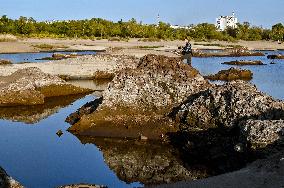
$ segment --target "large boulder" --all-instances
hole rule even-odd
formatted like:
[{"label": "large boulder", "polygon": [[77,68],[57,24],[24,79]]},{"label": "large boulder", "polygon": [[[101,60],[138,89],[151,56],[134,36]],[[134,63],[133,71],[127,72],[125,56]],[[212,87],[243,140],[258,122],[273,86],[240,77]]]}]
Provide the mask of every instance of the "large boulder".
[{"label": "large boulder", "polygon": [[[172,107],[180,103],[190,95],[206,89],[210,84],[199,74],[197,70],[186,64],[179,58],[175,58],[163,56],[151,55],[147,55],[141,59],[137,67],[133,69],[124,69],[120,71],[109,85],[108,89],[103,93],[103,101],[96,111],[88,115],[84,115],[79,122],[72,126],[69,130],[77,134],[93,134],[98,133],[102,136],[109,136],[109,133],[102,133],[110,128],[113,132],[114,128],[119,129],[114,134],[125,130],[126,134],[136,137],[140,134],[145,134],[148,136],[161,135],[168,131],[176,130],[166,115]],[[132,128],[138,128],[135,133],[128,130]],[[119,136],[127,136],[122,134]],[[95,131],[96,128],[100,130]]]},{"label": "large boulder", "polygon": [[74,86],[68,83],[60,78],[59,77],[44,73],[38,68],[31,67],[33,68],[27,68],[18,70],[12,74],[8,76],[4,76],[0,77],[0,106],[6,106],[29,105],[35,105],[44,103],[45,98],[50,97],[70,95],[90,92],[90,90]]},{"label": "large boulder", "polygon": [[253,85],[244,81],[233,81],[222,85],[216,85],[204,91],[191,95],[182,103],[170,113],[170,116],[180,123],[184,124],[189,128],[195,127],[205,129],[215,127],[232,127],[237,126],[240,122],[248,119],[269,120],[280,119],[284,117],[284,102],[274,99],[270,96],[257,90],[257,88]]}]

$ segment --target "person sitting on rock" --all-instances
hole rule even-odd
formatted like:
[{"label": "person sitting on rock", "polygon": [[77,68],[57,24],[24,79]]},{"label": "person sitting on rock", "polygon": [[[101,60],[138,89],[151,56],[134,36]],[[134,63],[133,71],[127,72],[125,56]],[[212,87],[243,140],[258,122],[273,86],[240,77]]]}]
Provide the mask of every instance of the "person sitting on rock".
[{"label": "person sitting on rock", "polygon": [[192,47],[191,42],[190,44],[188,40],[186,40],[186,44],[183,48],[182,51],[183,59],[186,59],[187,60],[187,64],[191,65],[191,59],[193,55],[192,51]]}]

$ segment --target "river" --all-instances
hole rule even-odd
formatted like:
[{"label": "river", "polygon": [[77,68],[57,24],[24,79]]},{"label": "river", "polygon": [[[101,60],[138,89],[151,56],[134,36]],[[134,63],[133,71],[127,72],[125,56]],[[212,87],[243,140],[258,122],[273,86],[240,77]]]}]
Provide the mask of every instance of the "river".
[{"label": "river", "polygon": [[[92,139],[78,138],[66,131],[70,125],[64,122],[66,117],[86,103],[93,100],[98,97],[106,85],[98,85],[90,81],[77,81],[72,84],[90,87],[97,90],[98,92],[85,96],[73,96],[56,99],[49,99],[45,105],[40,105],[36,107],[22,107],[0,108],[0,165],[12,176],[28,188],[48,188],[62,185],[80,183],[87,183],[105,185],[109,187],[136,187],[143,186],[144,183],[153,183],[173,180],[169,176],[173,169],[179,168],[183,168],[178,155],[169,152],[169,146],[157,143],[149,144],[125,140]],[[220,64],[225,61],[240,60],[260,60],[268,65],[260,66],[245,66],[241,68],[250,69],[254,73],[254,77],[251,82],[257,86],[260,90],[278,99],[284,99],[284,79],[283,75],[284,67],[284,60],[275,60],[276,64],[270,64],[271,60],[269,60],[265,57],[226,57],[222,58],[193,58],[192,65],[199,70],[202,75],[206,75],[216,73],[220,70],[227,69],[232,66]],[[51,56],[47,53],[35,54],[37,53],[28,53],[26,54],[0,54],[0,59],[9,59],[16,63],[25,61],[34,62],[40,62],[35,59]],[[150,171],[158,166],[166,168],[156,172]],[[64,134],[60,137],[56,135],[57,130],[62,130]],[[273,52],[267,50],[266,54],[284,53],[283,51]]]}]

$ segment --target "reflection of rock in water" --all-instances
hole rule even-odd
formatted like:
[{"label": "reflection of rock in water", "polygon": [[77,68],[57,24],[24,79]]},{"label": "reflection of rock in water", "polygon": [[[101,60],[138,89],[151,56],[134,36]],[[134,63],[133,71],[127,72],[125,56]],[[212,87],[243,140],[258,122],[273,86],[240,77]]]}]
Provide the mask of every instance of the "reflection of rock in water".
[{"label": "reflection of rock in water", "polygon": [[80,98],[84,97],[86,95],[70,95],[72,96],[56,97],[48,98],[46,99],[44,104],[42,105],[27,106],[5,107],[0,107],[0,118],[3,119],[32,124],[36,123],[43,119],[44,119],[57,112],[62,108],[67,106],[69,105]]},{"label": "reflection of rock in water", "polygon": [[117,175],[120,179],[128,183],[136,182],[140,182],[147,185],[154,184],[174,182],[182,180],[189,180],[206,177],[206,171],[195,168],[188,170],[183,166],[183,162],[179,159],[179,155],[177,151],[168,144],[156,141],[149,141],[147,142],[131,140],[112,139],[106,138],[92,138],[80,137],[82,144],[91,143],[95,144],[103,153],[105,160],[108,165]]}]

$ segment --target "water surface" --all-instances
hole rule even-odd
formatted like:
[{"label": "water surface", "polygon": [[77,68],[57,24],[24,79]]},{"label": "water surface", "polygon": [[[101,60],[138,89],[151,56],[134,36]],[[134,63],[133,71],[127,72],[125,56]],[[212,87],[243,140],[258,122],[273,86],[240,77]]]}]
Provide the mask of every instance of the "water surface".
[{"label": "water surface", "polygon": [[[4,59],[12,61],[12,63],[16,63],[31,62],[46,62],[50,60],[37,60],[47,57],[53,57],[51,56],[56,52],[34,52],[36,53],[23,53],[5,54],[0,54],[0,59]],[[80,52],[74,52],[80,55],[92,55],[96,53],[95,51],[78,51]],[[71,52],[61,51],[62,52],[57,52],[55,53],[66,54],[75,53],[73,52]]]},{"label": "water surface", "polygon": [[[274,54],[284,54],[284,51],[262,51],[266,56],[253,57],[224,57],[202,58],[192,58],[192,66],[199,70],[202,75],[214,74],[221,70],[229,69],[231,67],[238,67],[244,69],[250,69],[253,73],[253,78],[250,82],[256,85],[258,89],[278,99],[284,99],[284,60],[274,60],[275,64],[269,64],[273,61],[266,57],[267,55]],[[224,62],[233,61],[236,60],[260,60],[267,65],[243,66],[236,66],[221,64]]]}]

